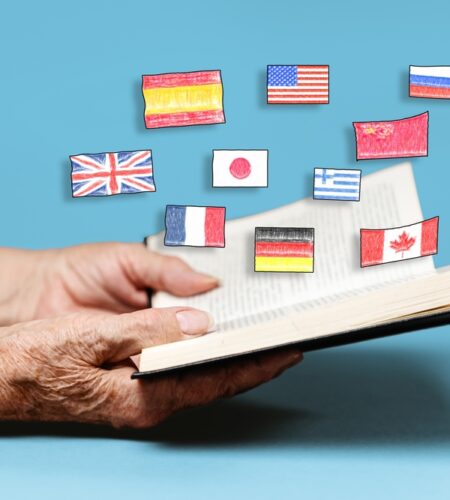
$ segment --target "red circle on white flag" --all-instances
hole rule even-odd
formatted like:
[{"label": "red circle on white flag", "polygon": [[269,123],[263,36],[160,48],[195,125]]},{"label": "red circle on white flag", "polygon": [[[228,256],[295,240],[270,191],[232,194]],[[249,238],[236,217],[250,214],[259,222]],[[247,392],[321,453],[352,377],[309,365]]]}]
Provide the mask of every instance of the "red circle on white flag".
[{"label": "red circle on white flag", "polygon": [[229,169],[232,176],[238,179],[245,179],[250,175],[251,171],[251,163],[246,159],[241,157],[233,160],[230,165]]}]

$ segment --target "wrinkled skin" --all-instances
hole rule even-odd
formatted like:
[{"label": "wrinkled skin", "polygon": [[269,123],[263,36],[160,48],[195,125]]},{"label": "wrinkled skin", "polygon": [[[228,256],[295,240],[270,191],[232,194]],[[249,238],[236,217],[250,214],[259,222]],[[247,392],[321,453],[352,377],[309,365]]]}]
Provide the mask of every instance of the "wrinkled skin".
[{"label": "wrinkled skin", "polygon": [[214,278],[194,272],[183,261],[148,252],[142,245],[100,244],[40,252],[0,250],[0,321],[4,326],[0,328],[0,420],[71,421],[108,424],[118,427],[144,428],[154,425],[180,409],[205,404],[221,397],[228,397],[270,380],[301,359],[301,353],[294,349],[256,355],[244,360],[232,360],[218,366],[199,368],[140,381],[130,379],[135,369],[128,358],[147,347],[206,334],[208,321],[194,332],[184,333],[176,313],[193,311],[186,308],[148,309],[145,288],[163,290],[181,296],[204,292],[218,285]]}]

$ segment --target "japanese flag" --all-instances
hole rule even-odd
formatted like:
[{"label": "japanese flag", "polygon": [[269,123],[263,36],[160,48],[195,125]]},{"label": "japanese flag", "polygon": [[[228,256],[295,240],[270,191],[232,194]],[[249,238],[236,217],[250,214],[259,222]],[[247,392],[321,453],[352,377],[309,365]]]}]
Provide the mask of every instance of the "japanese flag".
[{"label": "japanese flag", "polygon": [[213,187],[268,187],[268,150],[213,150]]},{"label": "japanese flag", "polygon": [[372,230],[374,229],[361,229],[361,267],[365,267],[374,265],[432,255],[437,253],[438,239],[438,225],[439,217],[435,217],[412,225],[388,229]]}]

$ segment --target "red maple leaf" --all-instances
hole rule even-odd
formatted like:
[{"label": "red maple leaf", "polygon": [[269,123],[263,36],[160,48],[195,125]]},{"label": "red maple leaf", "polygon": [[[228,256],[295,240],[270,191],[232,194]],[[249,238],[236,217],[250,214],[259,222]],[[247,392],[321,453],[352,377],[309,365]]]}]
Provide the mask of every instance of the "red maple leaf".
[{"label": "red maple leaf", "polygon": [[391,241],[390,242],[390,248],[394,249],[396,253],[401,252],[402,252],[402,259],[404,255],[404,252],[409,250],[414,244],[416,240],[416,238],[414,237],[410,237],[406,231],[403,231],[400,235],[397,240]]}]

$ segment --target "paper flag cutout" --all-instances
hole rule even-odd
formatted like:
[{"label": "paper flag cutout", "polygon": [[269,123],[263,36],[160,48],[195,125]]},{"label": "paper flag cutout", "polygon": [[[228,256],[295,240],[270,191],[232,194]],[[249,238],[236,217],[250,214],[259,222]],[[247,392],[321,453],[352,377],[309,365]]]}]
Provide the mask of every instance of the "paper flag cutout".
[{"label": "paper flag cutout", "polygon": [[438,250],[438,231],[439,217],[435,217],[424,221],[409,225],[400,227],[385,229],[360,229],[361,247],[361,267],[365,267],[397,261],[406,260],[436,254]]},{"label": "paper flag cutout", "polygon": [[207,247],[225,247],[225,237],[224,233],[225,221],[225,207],[197,206],[167,205],[166,209],[165,220],[166,230],[164,244],[167,246],[184,246]]},{"label": "paper flag cutout", "polygon": [[267,104],[328,104],[329,100],[329,65],[267,65]]},{"label": "paper flag cutout", "polygon": [[314,272],[314,228],[262,227],[255,227],[255,272],[286,272],[309,273]]},{"label": "paper flag cutout", "polygon": [[419,115],[398,120],[389,121],[357,122],[353,122],[356,138],[356,150],[357,160],[407,157],[424,156],[428,156],[428,111]]},{"label": "paper flag cutout", "polygon": [[170,127],[221,123],[225,122],[223,107],[223,93],[221,73],[218,69],[211,71],[204,71],[184,73],[171,73],[156,75],[144,75],[142,87],[145,103],[145,123],[147,128]]},{"label": "paper flag cutout", "polygon": [[336,169],[314,168],[314,185],[313,198],[319,200],[350,201],[360,201],[361,170],[355,169]]},{"label": "paper flag cutout", "polygon": [[450,66],[410,66],[409,79],[409,94],[411,97],[442,99],[450,99]]},{"label": "paper flag cutout", "polygon": [[213,180],[213,187],[268,187],[268,150],[213,150],[213,172],[212,176]]},{"label": "paper flag cutout", "polygon": [[70,157],[72,168],[72,197],[97,196],[106,196],[127,193],[151,192],[156,190],[153,177],[152,156],[151,150],[74,155]]}]

